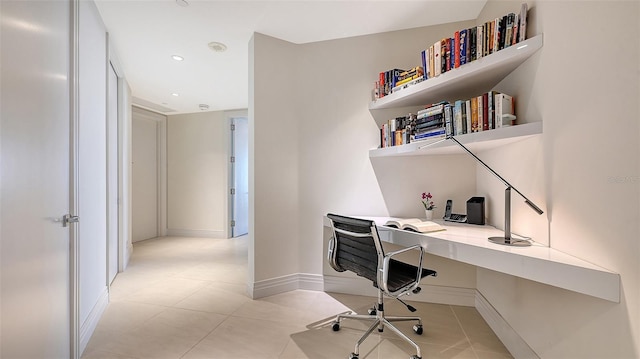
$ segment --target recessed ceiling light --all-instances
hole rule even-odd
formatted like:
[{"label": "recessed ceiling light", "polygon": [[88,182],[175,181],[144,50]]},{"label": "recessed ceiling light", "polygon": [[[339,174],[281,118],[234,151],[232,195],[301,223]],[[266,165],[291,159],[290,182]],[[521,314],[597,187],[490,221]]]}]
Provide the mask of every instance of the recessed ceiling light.
[{"label": "recessed ceiling light", "polygon": [[185,7],[189,6],[189,3],[185,0],[176,0],[176,3],[180,6]]},{"label": "recessed ceiling light", "polygon": [[226,51],[227,47],[225,44],[218,42],[210,42],[208,45],[208,46],[212,51],[217,52],[222,52]]},{"label": "recessed ceiling light", "polygon": [[177,61],[183,61],[184,59],[184,57],[177,55],[172,55],[172,59],[173,59]]},{"label": "recessed ceiling light", "polygon": [[178,97],[180,95],[177,93],[172,93],[172,96]]}]

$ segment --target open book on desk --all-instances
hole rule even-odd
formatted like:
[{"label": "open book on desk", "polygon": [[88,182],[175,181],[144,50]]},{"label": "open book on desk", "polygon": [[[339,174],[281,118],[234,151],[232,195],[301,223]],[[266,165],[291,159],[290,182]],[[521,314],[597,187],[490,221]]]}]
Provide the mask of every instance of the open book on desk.
[{"label": "open book on desk", "polygon": [[446,229],[437,223],[430,221],[424,221],[420,219],[414,218],[408,219],[391,219],[386,222],[384,226],[391,227],[406,230],[423,233],[435,232],[439,231],[443,231]]}]

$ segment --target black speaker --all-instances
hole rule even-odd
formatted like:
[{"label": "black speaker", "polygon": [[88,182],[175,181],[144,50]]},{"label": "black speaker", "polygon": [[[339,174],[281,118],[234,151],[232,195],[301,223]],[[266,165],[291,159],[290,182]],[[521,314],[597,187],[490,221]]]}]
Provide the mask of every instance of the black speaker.
[{"label": "black speaker", "polygon": [[468,200],[466,204],[467,208],[467,223],[471,224],[484,225],[485,223],[485,210],[484,206],[485,198],[483,197],[473,197]]}]

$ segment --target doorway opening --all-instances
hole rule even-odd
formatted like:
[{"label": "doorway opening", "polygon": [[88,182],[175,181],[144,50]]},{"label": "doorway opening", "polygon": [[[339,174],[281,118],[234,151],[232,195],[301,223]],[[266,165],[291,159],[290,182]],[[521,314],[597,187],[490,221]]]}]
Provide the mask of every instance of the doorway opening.
[{"label": "doorway opening", "polygon": [[230,237],[239,237],[248,233],[248,212],[249,206],[248,183],[248,117],[232,117],[230,120],[230,141],[231,147],[230,156],[230,187],[229,191],[230,197],[230,214],[229,229]]}]

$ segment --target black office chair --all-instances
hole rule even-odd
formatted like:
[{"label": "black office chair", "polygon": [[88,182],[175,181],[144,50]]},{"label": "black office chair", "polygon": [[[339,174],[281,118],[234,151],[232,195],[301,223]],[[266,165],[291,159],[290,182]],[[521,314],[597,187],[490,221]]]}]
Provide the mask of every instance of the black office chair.
[{"label": "black office chair", "polygon": [[[424,250],[421,246],[417,245],[393,252],[385,254],[380,240],[375,222],[371,221],[332,214],[326,214],[331,222],[333,234],[329,243],[328,254],[328,260],[332,268],[339,272],[350,271],[355,273],[372,281],[374,286],[378,288],[378,299],[376,305],[369,311],[369,315],[347,314],[341,314],[337,316],[332,327],[334,331],[339,331],[341,319],[356,319],[373,321],[373,323],[356,344],[354,352],[350,355],[349,359],[359,359],[359,347],[377,326],[380,333],[386,327],[411,344],[416,348],[417,354],[409,359],[421,359],[420,346],[390,323],[396,321],[417,321],[413,328],[415,333],[422,334],[423,330],[420,317],[385,317],[384,313],[383,296],[387,295],[400,301],[412,312],[417,310],[397,297],[420,291],[419,282],[424,277],[437,275],[436,271],[422,268]],[[419,263],[417,267],[413,265],[393,259],[396,255],[411,250],[419,250]]]}]

